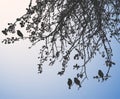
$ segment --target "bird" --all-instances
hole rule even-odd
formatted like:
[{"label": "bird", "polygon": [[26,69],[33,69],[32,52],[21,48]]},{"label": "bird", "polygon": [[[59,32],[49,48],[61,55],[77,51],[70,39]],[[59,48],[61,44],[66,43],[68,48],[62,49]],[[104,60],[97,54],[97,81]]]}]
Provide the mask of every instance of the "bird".
[{"label": "bird", "polygon": [[79,79],[75,77],[74,80],[75,84],[79,86],[79,89],[81,87],[80,80]]},{"label": "bird", "polygon": [[102,78],[103,81],[104,79],[104,72],[103,74],[102,70],[98,70],[98,74],[100,78]]},{"label": "bird", "polygon": [[23,37],[23,35],[21,31],[19,30],[17,30],[17,35],[21,37],[22,39]]},{"label": "bird", "polygon": [[69,87],[70,90],[72,85],[72,80],[69,78],[68,77],[68,82],[67,83]]}]

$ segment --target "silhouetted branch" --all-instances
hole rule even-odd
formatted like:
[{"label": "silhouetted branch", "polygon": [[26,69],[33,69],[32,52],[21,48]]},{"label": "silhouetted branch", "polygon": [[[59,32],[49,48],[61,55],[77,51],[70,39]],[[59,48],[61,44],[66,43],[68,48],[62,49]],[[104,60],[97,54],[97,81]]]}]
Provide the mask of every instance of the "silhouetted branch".
[{"label": "silhouetted branch", "polygon": [[[78,82],[82,84],[86,78],[87,79],[88,79],[87,70],[87,65],[95,56],[98,52],[101,56],[101,57],[105,59],[105,64],[108,69],[104,74],[101,69],[100,71],[101,71],[102,76],[98,75],[101,73],[97,73],[99,74],[93,78],[95,78],[99,80],[102,78],[103,81],[107,80],[110,76],[109,75],[110,68],[115,64],[112,59],[113,54],[110,42],[115,38],[120,44],[120,1],[118,0],[36,0],[35,4],[33,5],[34,0],[30,0],[29,7],[26,12],[22,17],[16,19],[16,20],[13,24],[11,23],[8,24],[8,28],[4,29],[2,32],[8,37],[2,41],[2,43],[9,44],[13,43],[22,39],[29,39],[32,44],[30,48],[38,43],[42,43],[40,50],[40,53],[38,58],[40,63],[38,65],[38,69],[39,73],[42,73],[43,69],[42,67],[45,62],[48,61],[50,66],[55,64],[54,63],[58,60],[59,60],[61,64],[61,69],[58,73],[60,76],[64,74],[68,66],[67,65],[69,61],[73,61],[73,59],[76,63],[73,66],[73,70],[76,70],[77,74],[76,78]],[[16,26],[20,26],[22,28],[26,29],[27,33],[27,34],[23,33],[19,28],[18,30]],[[8,33],[16,34],[17,32],[17,37],[12,37],[11,39],[8,35]],[[71,88],[72,79],[69,79],[69,88]],[[78,61],[82,62],[79,65],[77,62]]]}]

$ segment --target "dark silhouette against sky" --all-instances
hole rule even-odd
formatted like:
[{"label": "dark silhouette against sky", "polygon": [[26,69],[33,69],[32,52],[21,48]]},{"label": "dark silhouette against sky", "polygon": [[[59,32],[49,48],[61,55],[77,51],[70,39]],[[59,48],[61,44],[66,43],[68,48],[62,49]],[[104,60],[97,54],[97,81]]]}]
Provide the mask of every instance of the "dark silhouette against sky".
[{"label": "dark silhouette against sky", "polygon": [[[8,23],[8,27],[3,30],[1,32],[7,36],[7,38],[3,39],[2,43],[7,44],[11,44],[16,42],[17,41],[24,40],[28,39],[32,44],[30,48],[31,48],[36,45],[36,44],[41,43],[40,50],[38,58],[39,61],[38,66],[38,72],[41,73],[43,72],[44,63],[49,62],[48,66],[54,66],[55,61],[59,61],[59,62],[61,66],[61,70],[58,70],[58,75],[62,76],[66,71],[68,67],[68,63],[72,60],[74,64],[70,67],[72,67],[73,71],[76,71],[76,76],[75,74],[73,78],[69,78],[67,83],[70,90],[74,82],[79,88],[80,88],[85,79],[88,79],[87,70],[87,65],[98,53],[104,60],[105,66],[107,69],[104,73],[104,67],[103,70],[99,68],[98,72],[93,78],[98,80],[99,82],[102,78],[102,82],[103,81],[107,80],[110,76],[109,72],[110,72],[111,67],[116,64],[115,63],[112,59],[113,54],[112,50],[111,43],[114,38],[119,44],[120,42],[120,1],[118,0],[36,0],[34,3],[34,0],[30,0],[30,2],[25,14],[18,18],[16,18],[16,21],[12,23]],[[22,33],[22,29],[26,29],[26,33]],[[14,36],[10,37],[9,36],[10,32]],[[15,37],[14,34],[18,34]]]}]

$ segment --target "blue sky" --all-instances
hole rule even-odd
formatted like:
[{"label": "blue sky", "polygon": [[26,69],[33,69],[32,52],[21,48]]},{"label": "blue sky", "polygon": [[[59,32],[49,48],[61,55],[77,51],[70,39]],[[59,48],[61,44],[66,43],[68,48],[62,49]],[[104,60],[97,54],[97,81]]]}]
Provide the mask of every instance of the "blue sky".
[{"label": "blue sky", "polygon": [[[76,86],[73,86],[71,90],[68,90],[66,82],[67,82],[67,78],[71,76],[71,71],[68,70],[64,76],[60,77],[56,75],[57,73],[58,68],[57,67],[58,63],[55,64],[55,67],[45,67],[43,74],[39,75],[38,76],[37,69],[37,65],[36,65],[38,61],[37,58],[39,52],[39,48],[38,45],[37,45],[31,49],[27,49],[30,45],[28,41],[22,41],[18,42],[13,45],[5,45],[1,43],[0,44],[0,99],[120,99],[120,78],[119,80],[120,74],[120,58],[120,46],[115,40],[112,44],[114,54],[113,59],[116,63],[116,65],[111,69],[111,73],[112,77],[106,82],[102,83],[99,83],[95,80],[91,78],[97,73],[97,68],[102,68],[103,64],[103,63],[102,59],[98,56],[90,63],[88,64],[88,68],[89,80],[86,80],[82,86],[82,88],[78,91]],[[18,17],[24,14],[25,13],[25,9],[27,6],[29,2],[29,0],[0,0],[0,31],[6,27],[8,22],[12,22]],[[4,37],[1,33],[0,35],[0,42]]]}]

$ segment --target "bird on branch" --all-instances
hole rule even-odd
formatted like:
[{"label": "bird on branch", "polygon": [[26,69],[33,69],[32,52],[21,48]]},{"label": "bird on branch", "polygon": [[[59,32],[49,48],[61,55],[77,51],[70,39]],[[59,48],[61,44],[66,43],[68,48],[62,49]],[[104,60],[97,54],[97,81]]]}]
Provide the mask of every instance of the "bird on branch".
[{"label": "bird on branch", "polygon": [[103,74],[102,70],[98,70],[98,74],[101,79],[102,77],[102,81],[104,81],[104,72]]},{"label": "bird on branch", "polygon": [[79,86],[78,89],[81,87],[81,84],[79,79],[75,77],[74,80],[75,84]]},{"label": "bird on branch", "polygon": [[70,90],[72,85],[72,80],[69,78],[68,77],[68,82],[67,83],[69,87]]}]

